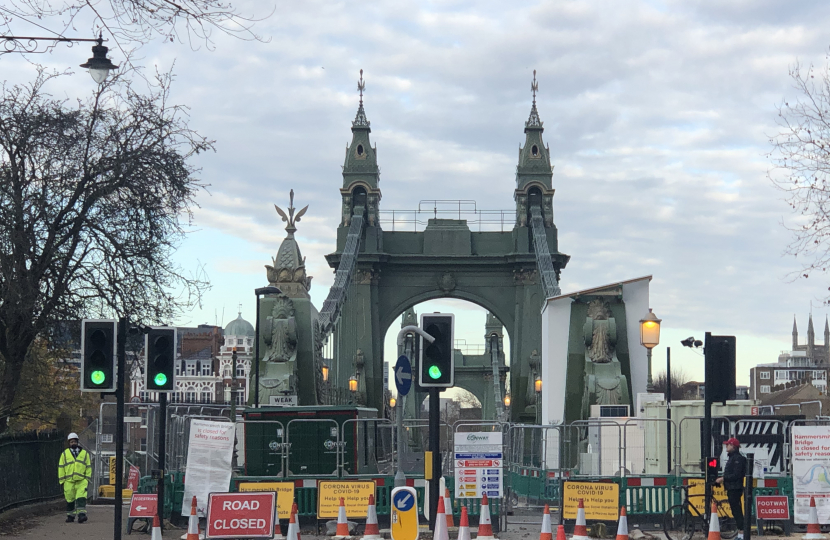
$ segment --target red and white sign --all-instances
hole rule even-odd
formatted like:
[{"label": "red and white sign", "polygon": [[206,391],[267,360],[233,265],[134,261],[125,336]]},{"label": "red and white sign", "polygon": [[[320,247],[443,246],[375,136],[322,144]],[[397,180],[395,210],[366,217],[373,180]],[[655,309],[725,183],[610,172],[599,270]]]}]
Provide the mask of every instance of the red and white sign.
[{"label": "red and white sign", "polygon": [[752,406],[751,409],[751,415],[754,416],[758,416],[759,414],[759,407],[757,406]]},{"label": "red and white sign", "polygon": [[756,496],[756,514],[759,519],[774,520],[790,520],[789,502],[787,496]]},{"label": "red and white sign", "polygon": [[140,471],[138,467],[131,465],[129,469],[129,474],[126,488],[132,491],[137,491],[139,482]]},{"label": "red and white sign", "polygon": [[275,521],[276,492],[245,492],[243,493],[210,493],[208,499],[206,538],[273,538]]},{"label": "red and white sign", "polygon": [[140,494],[134,493],[131,499],[130,508],[128,516],[130,518],[152,518],[157,512],[157,494]]}]

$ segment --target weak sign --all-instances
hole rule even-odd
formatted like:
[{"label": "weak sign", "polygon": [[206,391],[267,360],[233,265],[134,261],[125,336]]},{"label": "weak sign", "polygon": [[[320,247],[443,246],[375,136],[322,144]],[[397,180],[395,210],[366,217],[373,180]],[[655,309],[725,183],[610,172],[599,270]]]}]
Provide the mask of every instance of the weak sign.
[{"label": "weak sign", "polygon": [[258,493],[210,493],[208,500],[206,538],[272,538],[274,533],[276,496],[276,492],[262,492]]}]

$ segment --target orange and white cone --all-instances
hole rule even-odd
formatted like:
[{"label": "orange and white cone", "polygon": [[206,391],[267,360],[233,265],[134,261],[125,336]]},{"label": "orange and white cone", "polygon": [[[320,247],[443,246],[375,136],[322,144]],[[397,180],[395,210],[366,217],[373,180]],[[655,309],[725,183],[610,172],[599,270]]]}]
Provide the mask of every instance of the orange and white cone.
[{"label": "orange and white cone", "polygon": [[620,510],[618,525],[617,529],[616,540],[629,540],[629,533],[628,529],[627,520],[626,507],[622,506]]},{"label": "orange and white cone", "polygon": [[819,523],[817,514],[817,510],[814,497],[811,497],[810,504],[808,525],[806,534],[803,537],[804,540],[822,540],[826,539],[826,536],[822,534]]},{"label": "orange and white cone", "polygon": [[560,524],[559,524],[557,528],[557,535],[556,540],[567,540],[564,525]]},{"label": "orange and white cone", "polygon": [[479,521],[479,526],[476,540],[494,540],[495,538],[493,534],[489,508],[489,503],[486,494],[483,494],[481,502]]},{"label": "orange and white cone", "polygon": [[436,513],[435,522],[435,527],[433,533],[433,540],[449,540],[448,532],[445,513],[444,499],[443,496],[439,496]]},{"label": "orange and white cone", "polygon": [[286,540],[298,540],[299,534],[299,529],[295,513],[296,503],[294,503],[294,506],[291,511],[287,531]]},{"label": "orange and white cone", "polygon": [[[189,517],[187,533],[185,539],[188,540],[200,540],[198,520],[197,511],[197,499],[194,495],[192,499],[191,509],[191,513]],[[204,538],[203,536],[200,538]]]},{"label": "orange and white cone", "polygon": [[462,505],[461,511],[459,527],[458,534],[458,540],[471,540],[468,515],[466,507]]},{"label": "orange and white cone", "polygon": [[298,511],[298,506],[297,502],[294,502],[292,508],[291,514],[295,521],[296,540],[301,540],[300,525]]},{"label": "orange and white cone", "polygon": [[711,515],[709,525],[708,540],[721,540],[721,533],[717,509],[717,505],[713,500],[711,508]]},{"label": "orange and white cone", "polygon": [[151,540],[163,540],[161,531],[159,518],[157,514],[153,517],[153,525],[151,537]]},{"label": "orange and white cone", "polygon": [[340,500],[338,513],[337,526],[336,531],[335,538],[346,538],[350,536],[345,506],[344,498],[341,497]]},{"label": "orange and white cone", "polygon": [[572,538],[571,540],[589,540],[585,515],[584,502],[581,497],[578,501],[577,517]]},{"label": "orange and white cone", "polygon": [[369,501],[367,511],[367,516],[364,533],[363,540],[381,540],[381,537],[379,529],[374,495],[369,494]]},{"label": "orange and white cone", "polygon": [[450,492],[448,488],[445,488],[445,501],[446,521],[448,529],[455,527],[454,523],[454,519],[451,500],[450,496]]},{"label": "orange and white cone", "polygon": [[539,540],[552,540],[551,520],[550,515],[549,505],[547,503],[544,508],[540,535]]}]

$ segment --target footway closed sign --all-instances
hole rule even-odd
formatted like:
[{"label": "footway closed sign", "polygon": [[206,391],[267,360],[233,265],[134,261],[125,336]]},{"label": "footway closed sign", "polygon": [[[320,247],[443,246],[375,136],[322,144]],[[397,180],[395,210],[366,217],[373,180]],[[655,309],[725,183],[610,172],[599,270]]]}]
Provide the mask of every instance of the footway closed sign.
[{"label": "footway closed sign", "polygon": [[276,492],[248,493],[210,493],[208,500],[206,538],[272,538],[274,533]]}]

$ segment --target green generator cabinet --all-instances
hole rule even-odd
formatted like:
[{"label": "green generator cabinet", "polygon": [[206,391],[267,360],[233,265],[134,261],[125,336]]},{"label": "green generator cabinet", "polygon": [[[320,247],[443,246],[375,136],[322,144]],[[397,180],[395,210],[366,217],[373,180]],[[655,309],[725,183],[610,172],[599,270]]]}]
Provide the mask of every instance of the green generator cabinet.
[{"label": "green generator cabinet", "polygon": [[245,421],[245,476],[295,477],[300,476],[334,476],[364,474],[377,474],[376,442],[378,426],[377,409],[347,406],[299,406],[295,407],[264,407],[246,410],[243,414]]}]

